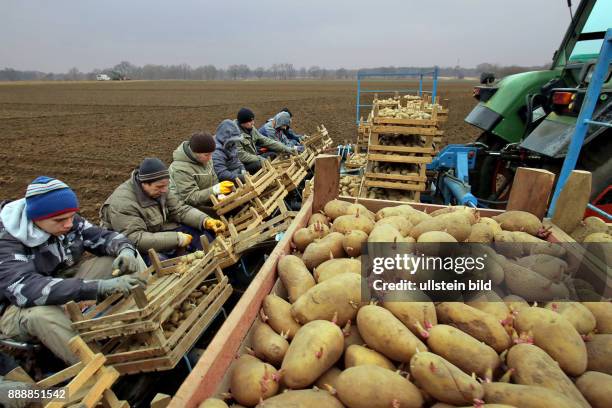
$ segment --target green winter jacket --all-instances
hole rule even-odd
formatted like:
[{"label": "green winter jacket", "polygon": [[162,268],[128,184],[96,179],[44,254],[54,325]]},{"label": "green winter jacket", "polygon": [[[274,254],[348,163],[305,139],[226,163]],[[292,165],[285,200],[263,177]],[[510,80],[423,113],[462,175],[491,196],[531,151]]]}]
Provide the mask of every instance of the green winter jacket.
[{"label": "green winter jacket", "polygon": [[266,160],[262,157],[257,155],[257,147],[264,147],[274,152],[281,153],[289,153],[293,150],[282,143],[265,136],[263,136],[254,126],[249,135],[241,126],[240,126],[234,121],[240,130],[241,134],[241,141],[238,147],[238,159],[245,165]]},{"label": "green winter jacket", "polygon": [[218,179],[214,171],[213,163],[212,159],[205,164],[200,163],[195,157],[189,146],[189,142],[185,141],[179,145],[173,153],[173,161],[169,167],[170,179],[170,191],[174,192],[186,204],[204,210],[204,208],[212,206],[211,197],[212,193],[212,187],[218,183]]},{"label": "green winter jacket", "polygon": [[178,227],[179,223],[201,230],[203,223],[208,216],[200,210],[182,203],[175,194],[171,192],[157,200],[152,199],[145,194],[137,180],[138,170],[135,170],[130,178],[119,186],[115,190],[105,202],[100,210],[100,217],[104,227],[121,233],[126,236],[136,247],[139,251],[145,253],[151,248],[159,252],[167,252],[176,249],[179,243],[178,233],[172,230]]}]

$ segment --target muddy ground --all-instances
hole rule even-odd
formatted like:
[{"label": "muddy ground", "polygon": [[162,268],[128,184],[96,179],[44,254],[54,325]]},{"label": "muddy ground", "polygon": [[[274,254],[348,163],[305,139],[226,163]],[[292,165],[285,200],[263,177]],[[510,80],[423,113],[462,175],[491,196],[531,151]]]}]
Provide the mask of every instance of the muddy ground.
[{"label": "muddy ground", "polygon": [[[122,82],[0,83],[0,164],[0,200],[21,198],[29,181],[39,175],[46,175],[62,179],[75,189],[81,202],[82,214],[97,222],[99,207],[108,195],[129,176],[131,170],[145,157],[157,156],[169,164],[173,150],[195,130],[213,131],[222,119],[235,117],[239,107],[246,106],[255,112],[258,126],[283,107],[288,107],[294,115],[294,128],[301,133],[314,131],[317,124],[324,124],[337,142],[352,141],[356,135],[355,115],[356,83],[352,81],[132,81]],[[445,126],[447,143],[461,143],[474,140],[479,133],[462,120],[476,103],[470,94],[474,83],[467,81],[441,80],[438,88],[445,104],[450,107],[449,119]],[[390,83],[380,84],[367,84],[370,89],[386,89],[399,87]]]}]

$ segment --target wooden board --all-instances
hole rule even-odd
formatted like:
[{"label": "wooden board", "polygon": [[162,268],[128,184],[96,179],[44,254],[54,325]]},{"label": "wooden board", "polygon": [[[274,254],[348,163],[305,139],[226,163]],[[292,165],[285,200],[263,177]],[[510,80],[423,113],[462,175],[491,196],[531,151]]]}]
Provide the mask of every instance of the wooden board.
[{"label": "wooden board", "polygon": [[590,172],[579,170],[573,170],[570,174],[557,200],[554,213],[552,218],[552,222],[568,234],[571,234],[583,218],[590,196],[592,188],[592,176]]},{"label": "wooden board", "polygon": [[432,156],[418,157],[420,156],[396,155],[374,154],[368,154],[368,161],[390,162],[393,163],[405,163],[424,164],[431,163],[433,159]]},{"label": "wooden board", "polygon": [[546,170],[520,167],[517,170],[510,193],[506,210],[507,211],[518,209],[529,212],[542,219],[546,214],[555,178],[554,174]]}]

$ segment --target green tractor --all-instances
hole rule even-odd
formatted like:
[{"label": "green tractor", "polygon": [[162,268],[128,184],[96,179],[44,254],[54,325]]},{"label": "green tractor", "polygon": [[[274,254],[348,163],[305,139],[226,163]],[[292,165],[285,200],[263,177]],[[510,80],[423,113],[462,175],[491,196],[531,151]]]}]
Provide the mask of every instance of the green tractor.
[{"label": "green tractor", "polygon": [[[475,143],[482,147],[478,155],[476,168],[470,175],[473,193],[482,201],[502,205],[508,195],[516,169],[523,166],[544,168],[558,174],[574,131],[577,118],[607,29],[612,27],[612,0],[582,0],[579,5],[559,48],[555,53],[550,70],[527,72],[508,76],[496,82],[492,74],[482,73],[480,86],[474,87],[474,97],[480,102],[464,120],[484,131]],[[605,195],[605,201],[610,201],[612,193],[612,129],[604,126],[590,126],[576,167],[591,171],[593,175],[593,197]],[[608,123],[612,122],[612,71],[608,70],[592,119],[596,121]]]}]

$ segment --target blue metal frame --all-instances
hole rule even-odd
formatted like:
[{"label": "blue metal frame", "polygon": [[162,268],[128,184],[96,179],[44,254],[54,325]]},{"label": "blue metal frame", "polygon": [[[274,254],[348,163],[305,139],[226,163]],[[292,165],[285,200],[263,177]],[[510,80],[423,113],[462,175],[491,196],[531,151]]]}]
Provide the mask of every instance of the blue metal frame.
[{"label": "blue metal frame", "polygon": [[[435,101],[437,94],[437,86],[439,69],[436,65],[433,69],[424,69],[417,71],[399,71],[395,73],[375,71],[371,72],[366,72],[358,71],[357,76],[357,92],[356,115],[356,123],[359,123],[361,108],[366,107],[371,107],[371,104],[361,104],[361,95],[368,93],[393,93],[397,92],[402,93],[418,92],[419,97],[425,93],[432,93],[432,100]],[[394,89],[372,90],[361,90],[361,83],[363,78],[370,78],[373,77],[419,77],[419,89]],[[423,78],[431,76],[433,82],[431,91],[423,91]]]},{"label": "blue metal frame", "polygon": [[[576,123],[575,132],[570,143],[567,154],[564,161],[547,216],[551,217],[554,212],[557,200],[571,172],[575,168],[589,125],[601,125],[611,127],[609,123],[596,122],[592,120],[593,113],[608,71],[609,64],[612,59],[612,28],[609,28],[606,32],[597,63],[595,67]],[[608,219],[612,219],[609,214],[604,213]],[[604,211],[598,211],[599,214]]]},{"label": "blue metal frame", "polygon": [[[457,144],[452,144],[446,146],[436,155],[431,163],[427,165],[427,169],[439,172],[441,175],[438,179],[440,183],[436,187],[439,189],[445,204],[451,204],[454,200],[461,205],[467,205],[476,208],[479,204],[477,198],[470,192],[469,175],[469,170],[475,169],[477,151],[476,147]],[[453,170],[453,174],[449,173],[449,170]]]}]

